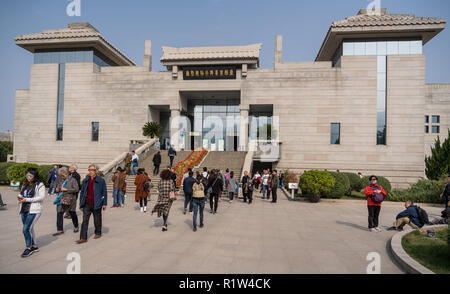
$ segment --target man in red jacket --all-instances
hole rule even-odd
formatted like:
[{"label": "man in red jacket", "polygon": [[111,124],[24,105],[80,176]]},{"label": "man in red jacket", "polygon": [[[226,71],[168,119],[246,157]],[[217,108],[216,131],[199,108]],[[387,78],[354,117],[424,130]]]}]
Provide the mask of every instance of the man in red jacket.
[{"label": "man in red jacket", "polygon": [[368,212],[369,214],[368,218],[369,228],[369,232],[379,232],[382,230],[378,226],[378,220],[382,202],[387,193],[385,191],[381,186],[377,184],[377,176],[370,176],[370,180],[369,185],[365,189],[365,194],[367,197]]}]

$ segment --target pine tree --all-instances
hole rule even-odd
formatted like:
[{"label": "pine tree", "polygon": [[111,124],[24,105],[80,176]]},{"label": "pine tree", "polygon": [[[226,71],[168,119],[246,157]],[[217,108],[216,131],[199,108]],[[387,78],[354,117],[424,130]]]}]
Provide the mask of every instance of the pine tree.
[{"label": "pine tree", "polygon": [[448,136],[441,145],[439,135],[435,142],[434,147],[431,147],[431,156],[426,156],[425,161],[426,168],[425,172],[428,179],[437,180],[444,174],[450,174],[450,128],[448,131]]}]

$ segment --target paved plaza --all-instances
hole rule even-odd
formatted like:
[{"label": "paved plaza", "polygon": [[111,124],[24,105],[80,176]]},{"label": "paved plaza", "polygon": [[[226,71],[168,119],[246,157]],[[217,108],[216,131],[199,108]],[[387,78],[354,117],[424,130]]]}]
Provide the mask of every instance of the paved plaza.
[{"label": "paved plaza", "polygon": [[[368,233],[367,228],[367,209],[365,201],[323,201],[317,204],[305,202],[291,202],[279,191],[279,203],[273,204],[257,196],[252,206],[239,201],[229,204],[224,198],[219,204],[218,214],[209,214],[209,205],[205,212],[205,227],[192,232],[192,215],[182,215],[182,198],[174,203],[169,218],[169,231],[161,232],[162,220],[149,212],[141,213],[133,197],[128,196],[125,207],[111,209],[112,199],[108,199],[108,208],[103,214],[103,237],[93,241],[93,224],[91,219],[88,242],[80,245],[74,243],[79,237],[79,233],[73,234],[71,220],[65,219],[65,234],[58,237],[51,236],[56,230],[56,210],[52,202],[55,197],[46,197],[44,211],[36,226],[37,242],[41,251],[27,258],[19,257],[25,246],[16,198],[17,193],[6,187],[0,187],[7,209],[0,210],[0,273],[57,273],[64,274],[69,263],[66,259],[69,252],[78,252],[81,257],[81,273],[180,273],[184,274],[209,273],[231,274],[236,273],[263,273],[312,274],[336,273],[365,274],[368,263],[366,257],[369,252],[378,252],[381,257],[381,274],[403,273],[392,260],[386,243],[395,232]],[[403,207],[403,203],[386,203],[382,207],[380,221],[383,228],[390,226],[396,215]],[[432,218],[440,213],[441,208],[424,206]],[[150,212],[155,203],[156,195],[152,195],[149,207]],[[80,223],[82,215],[78,212]]]}]

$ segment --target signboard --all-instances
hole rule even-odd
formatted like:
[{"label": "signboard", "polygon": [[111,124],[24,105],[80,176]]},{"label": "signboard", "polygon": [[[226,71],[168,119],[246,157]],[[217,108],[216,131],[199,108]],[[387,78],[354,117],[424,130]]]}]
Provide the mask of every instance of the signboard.
[{"label": "signboard", "polygon": [[293,190],[298,189],[298,183],[289,183],[288,185],[289,189],[295,189]]},{"label": "signboard", "polygon": [[237,66],[203,66],[201,67],[183,67],[183,80],[201,80],[222,79],[236,79],[236,72]]}]

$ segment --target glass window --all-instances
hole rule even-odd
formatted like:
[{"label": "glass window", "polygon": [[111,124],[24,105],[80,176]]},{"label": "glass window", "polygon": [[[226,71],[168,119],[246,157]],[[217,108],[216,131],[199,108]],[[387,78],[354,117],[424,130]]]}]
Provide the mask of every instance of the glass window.
[{"label": "glass window", "polygon": [[410,44],[410,54],[422,54],[423,52],[423,48],[422,41],[420,40],[416,41],[411,41]]},{"label": "glass window", "polygon": [[354,43],[350,42],[344,42],[343,45],[343,55],[346,56],[350,56],[354,55]]},{"label": "glass window", "polygon": [[440,133],[440,126],[432,126],[432,133]]},{"label": "glass window", "polygon": [[397,55],[399,51],[398,50],[398,41],[388,41],[387,44],[387,55]]},{"label": "glass window", "polygon": [[354,55],[366,55],[366,43],[364,42],[355,42],[354,45]]},{"label": "glass window", "polygon": [[386,55],[387,53],[387,42],[385,41],[379,41],[381,42],[377,42],[377,55]]},{"label": "glass window", "polygon": [[410,54],[410,41],[399,41],[399,54]]},{"label": "glass window", "polygon": [[92,122],[92,141],[99,141],[99,122]]},{"label": "glass window", "polygon": [[340,123],[331,123],[330,132],[330,144],[340,144]]},{"label": "glass window", "polygon": [[377,56],[377,72],[380,73],[386,73],[386,56]]},{"label": "glass window", "polygon": [[62,141],[63,139],[63,124],[64,102],[64,97],[65,75],[65,65],[66,64],[63,63],[59,64],[58,81],[58,90],[57,111],[57,120],[56,124],[57,128],[56,140],[58,141]]},{"label": "glass window", "polygon": [[367,42],[366,45],[366,55],[377,55],[377,42]]},{"label": "glass window", "polygon": [[432,118],[432,123],[436,124],[440,123],[440,116],[436,115],[433,115]]},{"label": "glass window", "polygon": [[429,132],[429,126],[426,125],[424,130],[427,135]]},{"label": "glass window", "polygon": [[425,118],[425,123],[429,123],[429,116],[427,115],[425,115],[424,120]]},{"label": "glass window", "polygon": [[378,82],[377,87],[378,91],[386,91],[386,73],[378,73]]}]

